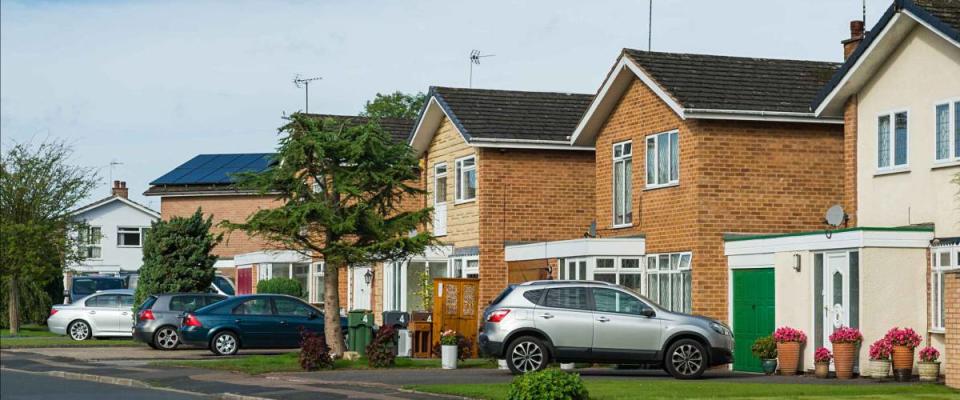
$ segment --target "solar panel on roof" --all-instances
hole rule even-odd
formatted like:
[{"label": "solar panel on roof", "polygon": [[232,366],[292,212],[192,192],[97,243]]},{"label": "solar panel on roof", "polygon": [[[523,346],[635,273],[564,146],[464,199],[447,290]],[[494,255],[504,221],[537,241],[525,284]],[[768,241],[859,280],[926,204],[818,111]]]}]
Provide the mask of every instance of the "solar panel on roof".
[{"label": "solar panel on roof", "polygon": [[232,174],[246,171],[261,171],[269,167],[272,161],[273,154],[267,153],[253,153],[249,154],[205,154],[197,156],[151,182],[151,185],[180,185],[203,184],[225,184],[233,182]]}]

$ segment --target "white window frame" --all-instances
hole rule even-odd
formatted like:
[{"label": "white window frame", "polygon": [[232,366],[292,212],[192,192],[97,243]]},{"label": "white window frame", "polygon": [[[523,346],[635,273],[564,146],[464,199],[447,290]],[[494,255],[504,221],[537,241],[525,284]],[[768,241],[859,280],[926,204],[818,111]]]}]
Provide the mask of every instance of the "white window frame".
[{"label": "white window frame", "polygon": [[[437,199],[438,186],[439,188],[438,182],[439,178],[447,178],[449,174],[449,170],[445,162],[441,162],[434,165],[434,183],[433,204],[443,203],[447,203],[447,184],[444,185],[444,199]],[[445,172],[441,173],[437,171],[442,167]]]},{"label": "white window frame", "polygon": [[[612,203],[612,219],[614,228],[629,227],[633,225],[632,220],[632,199],[627,197],[632,197],[632,178],[628,181],[624,181],[623,193],[618,193],[618,189],[616,186],[616,177],[618,165],[625,165],[628,160],[631,164],[631,178],[633,165],[632,152],[633,148],[632,141],[629,140],[613,144],[612,149],[612,186],[613,190]],[[618,223],[617,206],[618,201],[624,211],[623,218],[623,222]],[[630,146],[630,154],[626,153],[622,150],[629,144]],[[620,148],[621,155],[617,156],[617,148]],[[624,180],[626,177],[626,167],[624,167]],[[626,195],[630,192],[630,196]]]},{"label": "white window frame", "polygon": [[[447,276],[455,278],[466,278],[473,274],[479,275],[479,255],[468,256],[452,257],[448,259],[448,267]],[[454,263],[458,261],[462,263],[461,272],[460,276],[455,276],[455,270]],[[468,267],[468,261],[477,261],[477,266],[473,267]]]},{"label": "white window frame", "polygon": [[[680,169],[679,129],[674,129],[668,131],[651,134],[646,136],[643,143],[645,155],[644,160],[644,171],[645,189],[654,189],[679,185]],[[668,140],[675,133],[677,137],[677,158],[676,162],[677,178],[673,179],[670,175],[669,171],[669,167],[673,162],[673,156],[669,148],[667,152],[668,156],[667,165],[667,182],[657,182],[651,183],[648,178],[650,172],[646,170],[649,163],[648,159],[652,156],[656,167],[652,175],[658,180],[660,169],[661,168],[658,155],[660,146],[659,135],[667,134]],[[651,138],[654,142],[654,150],[652,154],[647,150],[647,144]]]},{"label": "white window frame", "polygon": [[[310,302],[314,304],[324,304],[324,296],[319,293],[321,288],[325,287],[324,276],[324,261],[319,261],[310,263],[310,269],[308,273],[310,277],[310,283],[313,287],[308,289],[308,297]],[[317,278],[319,278],[319,288],[318,285]],[[292,273],[292,266],[291,271]]]},{"label": "white window frame", "polygon": [[[645,262],[642,267],[644,270],[644,279],[642,293],[660,306],[676,312],[687,312],[692,311],[692,292],[693,288],[692,279],[692,264],[693,266],[692,252],[675,252],[671,253],[665,253],[647,254]],[[673,306],[668,307],[659,303],[659,288],[657,298],[653,298],[649,292],[649,281],[651,275],[658,275],[658,282],[660,277],[674,275],[680,277],[680,290],[679,299],[689,305],[689,309],[685,310],[684,307],[677,308]],[[661,269],[659,261],[661,256],[668,256],[668,263],[672,263],[673,256],[677,256],[678,267],[674,270],[669,268]],[[683,279],[684,271],[691,271],[690,275],[691,283],[691,293],[685,293],[685,285]],[[653,269],[649,268],[649,264],[652,259],[657,266]],[[683,267],[682,261],[685,256],[690,261]],[[674,290],[671,284],[670,291]],[[675,297],[671,294],[670,299]]]},{"label": "white window frame", "polygon": [[[960,97],[956,97],[936,102],[933,106],[933,117],[934,127],[933,136],[934,140],[933,153],[933,158],[935,166],[945,164],[954,164],[960,161],[960,154],[956,150],[957,130],[958,128],[956,124],[958,113],[960,113],[960,109],[958,109],[958,103],[960,103]],[[937,107],[946,105],[948,110],[947,114],[948,122],[948,149],[947,158],[942,159],[937,157]]]},{"label": "white window frame", "polygon": [[[910,148],[910,127],[911,117],[908,109],[900,109],[878,114],[875,120],[875,130],[877,139],[876,141],[878,148],[874,155],[875,159],[875,165],[879,174],[900,172],[909,170],[909,164],[910,158],[909,154]],[[905,141],[906,148],[905,151],[906,159],[904,164],[896,164],[896,114],[906,114],[907,123],[906,130],[907,137]],[[881,167],[879,163],[879,120],[883,117],[889,117],[889,145],[888,150],[889,162],[888,166]]]},{"label": "white window frame", "polygon": [[[465,157],[459,158],[455,160],[455,204],[461,204],[475,201],[478,188],[477,164],[475,155],[471,155]],[[474,172],[475,185],[476,190],[473,197],[469,198],[464,197],[465,188],[466,188],[464,177],[465,173],[470,171]],[[467,160],[473,160],[473,165],[466,167],[462,165]]]},{"label": "white window frame", "polygon": [[[684,272],[692,270],[692,252],[648,254],[644,256],[603,256],[573,257],[561,259],[558,270],[558,280],[595,280],[597,273],[615,273],[617,284],[622,284],[622,275],[641,275],[639,292],[660,306],[659,299],[650,296],[648,287],[651,275],[663,276],[676,275],[680,276],[680,299],[692,308],[692,281],[690,293],[685,293],[685,286],[682,277]],[[648,270],[648,260],[652,258],[657,259],[662,255],[670,257],[676,255],[679,265],[684,257],[690,260],[686,267],[678,266],[677,270]],[[597,268],[599,259],[614,259],[614,268]],[[629,259],[638,260],[638,268],[623,268],[623,261]],[[570,269],[566,266],[571,262],[575,263],[577,270],[571,274]],[[581,262],[586,262],[586,269],[580,277],[579,268]],[[687,312],[679,308],[678,312]],[[692,279],[692,272],[689,277]]]},{"label": "white window frame", "polygon": [[[930,251],[931,257],[930,263],[931,267],[931,297],[930,295],[931,318],[930,331],[941,333],[945,332],[945,328],[941,321],[943,318],[945,311],[941,306],[941,297],[940,295],[946,272],[960,270],[960,244],[953,244],[949,245],[931,247]],[[941,254],[947,254],[949,258],[948,265],[941,265]]]},{"label": "white window frame", "polygon": [[[122,248],[139,248],[143,247],[144,242],[145,238],[145,230],[149,228],[145,227],[133,226],[117,226],[117,232],[116,230],[117,240],[117,247]],[[136,229],[139,235],[139,245],[132,245],[120,244],[121,230],[133,230]],[[128,231],[124,232],[128,234],[133,232]]]},{"label": "white window frame", "polygon": [[[84,242],[82,245],[85,251],[85,255],[90,253],[90,249],[94,248],[98,248],[100,253],[100,257],[86,257],[87,260],[102,260],[103,254],[102,238],[104,237],[102,227],[98,226],[90,225],[85,228],[86,232],[83,236]],[[91,230],[98,229],[100,232],[95,241],[91,239],[93,235],[92,236]]]}]

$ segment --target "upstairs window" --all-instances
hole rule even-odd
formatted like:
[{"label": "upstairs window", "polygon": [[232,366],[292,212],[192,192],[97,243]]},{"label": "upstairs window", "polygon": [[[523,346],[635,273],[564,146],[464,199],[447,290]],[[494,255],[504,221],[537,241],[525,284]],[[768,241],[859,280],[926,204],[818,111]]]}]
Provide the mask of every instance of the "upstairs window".
[{"label": "upstairs window", "polygon": [[938,162],[944,162],[956,160],[960,160],[960,101],[955,101],[935,105],[935,160]]},{"label": "upstairs window", "polygon": [[654,188],[678,184],[679,180],[679,133],[676,131],[666,132],[648,136],[646,139],[646,188]]},{"label": "upstairs window", "polygon": [[878,117],[878,169],[884,169],[897,168],[906,166],[908,161],[908,113],[905,111],[882,115]]},{"label": "upstairs window", "polygon": [[475,157],[472,156],[460,159],[455,161],[456,177],[456,202],[462,202],[473,201],[476,197],[477,186],[476,177],[476,170]]},{"label": "upstairs window", "polygon": [[613,200],[614,216],[614,226],[628,226],[632,224],[632,143],[629,141],[615,144],[613,145],[613,170],[614,192]]},{"label": "upstairs window", "polygon": [[143,228],[135,227],[117,227],[117,245],[120,247],[141,247],[143,240]]},{"label": "upstairs window", "polygon": [[447,164],[438,164],[434,166],[435,170],[434,199],[434,204],[445,203],[447,200]]},{"label": "upstairs window", "polygon": [[102,249],[101,245],[102,233],[101,227],[93,226],[89,226],[80,232],[80,242],[82,246],[84,257],[88,259],[100,259],[102,256]]}]

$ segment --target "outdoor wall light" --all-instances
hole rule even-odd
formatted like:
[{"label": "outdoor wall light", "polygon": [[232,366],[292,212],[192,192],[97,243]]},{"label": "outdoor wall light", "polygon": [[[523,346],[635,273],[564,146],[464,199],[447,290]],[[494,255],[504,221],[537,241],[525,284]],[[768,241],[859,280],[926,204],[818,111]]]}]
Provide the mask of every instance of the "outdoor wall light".
[{"label": "outdoor wall light", "polygon": [[373,274],[371,270],[367,270],[367,271],[364,275],[364,280],[367,285],[371,284],[373,276]]},{"label": "outdoor wall light", "polygon": [[802,258],[800,254],[794,254],[793,257],[794,261],[793,265],[793,269],[797,272],[801,272],[801,262]]}]

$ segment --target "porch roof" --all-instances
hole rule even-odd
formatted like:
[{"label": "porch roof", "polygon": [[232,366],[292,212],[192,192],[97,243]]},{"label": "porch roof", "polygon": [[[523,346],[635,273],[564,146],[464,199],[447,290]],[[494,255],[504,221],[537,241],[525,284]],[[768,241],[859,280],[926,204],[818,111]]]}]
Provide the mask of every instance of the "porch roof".
[{"label": "porch roof", "polygon": [[645,237],[638,237],[596,238],[589,238],[544,242],[510,245],[505,246],[505,261],[518,261],[557,258],[596,256],[645,256]]},{"label": "porch roof", "polygon": [[860,227],[843,229],[831,231],[829,238],[824,230],[779,234],[746,235],[732,234],[725,234],[725,256],[737,255],[765,254],[789,251],[802,251],[873,247],[902,248],[928,248],[934,238],[934,229],[930,226],[907,226],[905,227]]}]

